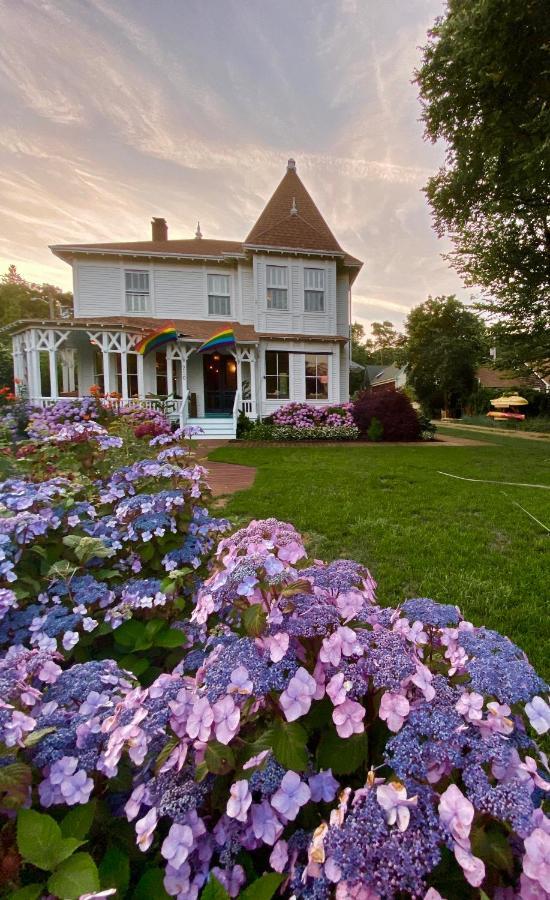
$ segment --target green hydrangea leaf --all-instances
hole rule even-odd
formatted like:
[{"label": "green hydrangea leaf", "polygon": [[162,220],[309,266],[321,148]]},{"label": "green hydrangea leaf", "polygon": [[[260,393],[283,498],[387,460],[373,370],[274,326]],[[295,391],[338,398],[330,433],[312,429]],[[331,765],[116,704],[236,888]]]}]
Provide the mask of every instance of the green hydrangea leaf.
[{"label": "green hydrangea leaf", "polygon": [[307,733],[303,727],[295,721],[291,723],[278,721],[271,730],[271,745],[277,761],[286,768],[298,772],[305,770],[308,764],[308,756],[306,747],[307,739]]},{"label": "green hydrangea leaf", "polygon": [[77,853],[62,862],[48,880],[48,889],[51,893],[64,900],[77,900],[83,894],[97,892],[100,887],[98,870],[91,856],[87,853]]},{"label": "green hydrangea leaf", "polygon": [[61,829],[57,823],[51,816],[39,813],[34,810],[20,809],[17,818],[17,845],[20,853],[25,860],[43,870],[52,870],[58,862],[58,855],[62,850],[62,840]]},{"label": "green hydrangea leaf", "polygon": [[271,900],[285,876],[277,873],[266,873],[255,881],[239,894],[238,900]]},{"label": "green hydrangea leaf", "polygon": [[220,882],[211,874],[209,879],[200,896],[200,900],[230,900],[229,895]]},{"label": "green hydrangea leaf", "polygon": [[108,848],[99,866],[99,876],[102,889],[116,888],[118,897],[124,897],[128,888],[130,877],[130,864],[127,854],[117,847],[113,846]]},{"label": "green hydrangea leaf", "polygon": [[81,840],[86,837],[91,827],[95,813],[97,804],[95,800],[92,800],[87,803],[78,805],[67,814],[60,823],[61,830],[63,837],[73,837]]},{"label": "green hydrangea leaf", "polygon": [[334,728],[330,727],[322,733],[317,752],[317,761],[320,768],[324,769],[331,768],[334,775],[344,775],[351,774],[366,761],[368,747],[366,734],[357,734],[345,739],[339,737]]}]

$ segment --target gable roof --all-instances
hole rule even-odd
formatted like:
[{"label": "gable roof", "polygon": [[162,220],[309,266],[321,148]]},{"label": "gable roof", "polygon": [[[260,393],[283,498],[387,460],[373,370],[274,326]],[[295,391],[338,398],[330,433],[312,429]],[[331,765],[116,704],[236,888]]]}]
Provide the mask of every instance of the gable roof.
[{"label": "gable roof", "polygon": [[403,369],[392,364],[384,366],[382,365],[377,366],[373,365],[366,365],[368,379],[371,386],[396,382],[398,378],[404,374],[404,369]]},{"label": "gable roof", "polygon": [[286,173],[244,242],[198,238],[179,240],[153,241],[141,241],[53,245],[49,248],[58,257],[69,262],[74,255],[113,255],[117,256],[195,259],[200,258],[216,260],[221,262],[238,257],[244,258],[253,249],[310,253],[335,257],[338,263],[353,270],[349,275],[352,281],[362,266],[362,262],[344,251],[341,247],[297,174],[295,162],[289,159]]},{"label": "gable roof", "polygon": [[245,245],[299,249],[322,250],[338,254],[344,253],[298,175],[294,160],[289,160],[286,173],[245,240]]}]

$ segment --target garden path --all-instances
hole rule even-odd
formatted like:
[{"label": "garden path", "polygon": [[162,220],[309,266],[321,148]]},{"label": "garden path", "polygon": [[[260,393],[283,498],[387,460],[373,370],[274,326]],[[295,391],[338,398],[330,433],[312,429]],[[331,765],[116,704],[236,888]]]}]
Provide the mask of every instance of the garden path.
[{"label": "garden path", "polygon": [[198,462],[209,470],[207,480],[214,497],[223,497],[252,487],[256,476],[256,468],[250,466],[218,462],[208,460],[208,454],[215,449],[225,446],[228,442],[223,440],[202,440],[197,443],[195,450]]}]

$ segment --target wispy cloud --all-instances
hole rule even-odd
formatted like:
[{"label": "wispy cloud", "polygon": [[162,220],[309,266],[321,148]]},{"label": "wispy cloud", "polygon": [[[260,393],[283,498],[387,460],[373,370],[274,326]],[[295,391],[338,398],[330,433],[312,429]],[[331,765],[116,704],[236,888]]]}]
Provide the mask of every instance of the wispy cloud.
[{"label": "wispy cloud", "polygon": [[131,0],[0,0],[0,99],[4,123],[0,139],[0,213],[11,224],[0,233],[0,265],[14,260],[28,276],[70,285],[70,270],[48,253],[50,242],[147,238],[151,215],[166,215],[172,236],[192,235],[198,217],[206,235],[242,239],[283,174],[287,157],[297,157],[299,172],[344,247],[366,262],[356,285],[355,312],[365,323],[384,316],[401,322],[411,307],[431,294],[461,291],[460,282],[440,258],[445,246],[435,238],[421,187],[441,161],[440,150],[422,142],[418,103],[411,77],[426,30],[443,8],[443,0],[410,0],[405,6],[368,0],[279,0],[275,5],[246,0],[211,3],[195,0],[170,4],[137,4]]}]

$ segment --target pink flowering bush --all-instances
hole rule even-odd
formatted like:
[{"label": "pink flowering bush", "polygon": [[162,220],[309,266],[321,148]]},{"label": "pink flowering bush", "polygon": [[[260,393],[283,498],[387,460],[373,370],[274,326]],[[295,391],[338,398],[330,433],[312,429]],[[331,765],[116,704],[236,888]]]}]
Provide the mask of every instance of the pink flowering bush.
[{"label": "pink flowering bush", "polygon": [[312,428],[320,426],[328,426],[337,427],[354,425],[353,412],[353,403],[336,404],[329,406],[317,407],[307,403],[291,402],[279,408],[272,416],[273,424],[289,426],[295,428]]},{"label": "pink flowering bush", "polygon": [[[255,522],[220,541],[212,569],[195,592],[189,618],[181,625],[187,648],[178,665],[142,682],[125,670],[124,661],[92,660],[66,666],[58,647],[13,645],[0,663],[0,739],[6,748],[0,786],[8,818],[18,809],[16,843],[23,862],[9,886],[33,882],[48,893],[69,898],[104,890],[184,898],[232,897],[361,898],[436,898],[443,897],[539,898],[549,895],[550,824],[542,804],[550,785],[547,761],[536,740],[550,729],[547,688],[517,646],[495,632],[464,622],[458,608],[424,599],[407,600],[399,609],[384,609],[376,603],[374,580],[363,566],[349,560],[309,561],[301,537],[291,525],[271,519]],[[55,852],[39,859],[28,839],[33,829],[51,830]],[[65,851],[83,876],[67,890]],[[78,840],[88,839],[85,851],[63,845],[78,821]],[[8,589],[0,599],[9,616],[14,600]],[[125,484],[114,477],[110,493]],[[71,820],[70,809],[83,810]]]},{"label": "pink flowering bush", "polygon": [[281,407],[269,418],[260,423],[248,424],[241,436],[254,440],[271,440],[292,441],[315,440],[356,440],[359,433],[352,414],[353,404],[349,403],[320,407],[316,407],[306,403],[293,402]]}]

